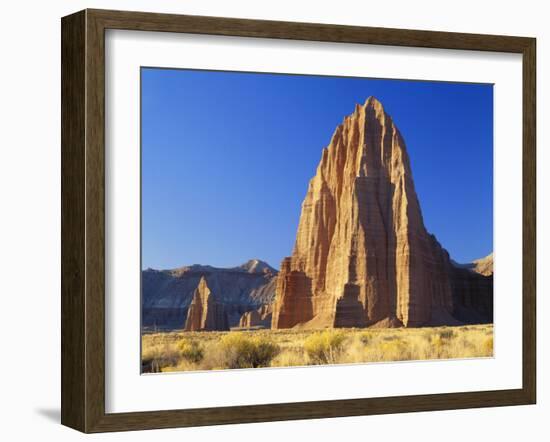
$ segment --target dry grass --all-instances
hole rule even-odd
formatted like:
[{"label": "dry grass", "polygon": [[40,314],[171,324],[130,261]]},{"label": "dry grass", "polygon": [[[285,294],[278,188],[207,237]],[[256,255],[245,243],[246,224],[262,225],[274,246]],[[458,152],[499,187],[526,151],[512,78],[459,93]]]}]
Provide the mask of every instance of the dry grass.
[{"label": "dry grass", "polygon": [[319,331],[289,330],[270,330],[215,332],[175,332],[144,334],[142,338],[142,368],[144,372],[157,372],[268,367],[282,367],[327,364],[382,362],[392,361],[489,357],[493,355],[493,325],[472,325],[471,326],[386,329],[339,329]]}]

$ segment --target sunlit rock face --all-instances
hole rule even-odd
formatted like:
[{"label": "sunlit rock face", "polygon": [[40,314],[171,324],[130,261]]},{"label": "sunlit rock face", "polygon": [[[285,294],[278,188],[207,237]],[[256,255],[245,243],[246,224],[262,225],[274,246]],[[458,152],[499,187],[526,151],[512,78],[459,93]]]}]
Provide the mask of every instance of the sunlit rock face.
[{"label": "sunlit rock face", "polygon": [[447,252],[425,228],[413,181],[408,155],[401,134],[378,100],[371,96],[337,127],[328,146],[323,151],[315,176],[311,179],[303,204],[292,256],[284,259],[278,276],[271,328],[366,327],[382,322],[410,327],[431,324],[453,324],[458,322],[453,316],[458,298],[452,293],[454,270]]},{"label": "sunlit rock face", "polygon": [[194,293],[193,298],[188,310],[184,328],[185,331],[202,331],[225,330],[229,330],[228,318],[223,304],[218,303],[207,284],[206,279],[202,277]]}]

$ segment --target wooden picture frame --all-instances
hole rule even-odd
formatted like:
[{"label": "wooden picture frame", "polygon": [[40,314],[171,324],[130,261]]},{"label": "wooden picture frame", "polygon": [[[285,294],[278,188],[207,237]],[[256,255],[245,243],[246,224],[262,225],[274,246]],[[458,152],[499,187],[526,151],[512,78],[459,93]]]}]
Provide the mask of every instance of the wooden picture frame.
[{"label": "wooden picture frame", "polygon": [[[317,418],[530,404],[536,401],[536,152],[536,42],[534,38],[316,24],[100,10],[85,10],[62,18],[62,304],[62,424],[84,432],[99,432]],[[516,53],[522,55],[523,63],[523,384],[519,389],[291,403],[109,414],[105,412],[105,98],[105,29],[154,31],[297,40]]]}]

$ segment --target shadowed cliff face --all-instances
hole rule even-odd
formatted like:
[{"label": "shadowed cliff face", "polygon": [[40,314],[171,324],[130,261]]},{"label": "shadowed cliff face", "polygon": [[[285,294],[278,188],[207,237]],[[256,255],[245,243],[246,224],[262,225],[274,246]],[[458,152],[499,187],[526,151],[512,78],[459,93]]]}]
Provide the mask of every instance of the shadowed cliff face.
[{"label": "shadowed cliff face", "polygon": [[370,326],[382,321],[407,326],[418,326],[433,322],[451,324],[458,322],[452,315],[456,308],[452,289],[453,271],[447,251],[426,230],[415,190],[408,156],[402,136],[378,100],[371,96],[363,106],[358,106],[337,128],[328,147],[324,149],[315,176],[311,179],[303,204],[293,254],[284,260],[278,278],[272,328],[346,326]]},{"label": "shadowed cliff face", "polygon": [[229,322],[229,326],[237,326],[243,313],[271,304],[274,298],[277,275],[277,271],[262,261],[256,260],[251,260],[240,266],[232,268],[218,268],[210,266],[196,265],[188,266],[170,270],[155,270],[149,269],[142,271],[142,324],[144,328],[167,330],[180,329],[184,327],[190,306],[200,282],[204,278],[209,290],[213,293],[217,303],[222,305]]}]

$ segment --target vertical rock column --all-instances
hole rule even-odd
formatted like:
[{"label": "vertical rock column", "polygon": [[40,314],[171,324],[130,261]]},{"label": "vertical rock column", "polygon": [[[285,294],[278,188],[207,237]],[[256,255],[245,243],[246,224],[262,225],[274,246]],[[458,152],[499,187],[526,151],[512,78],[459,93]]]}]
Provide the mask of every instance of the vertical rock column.
[{"label": "vertical rock column", "polygon": [[187,331],[202,331],[225,330],[229,330],[227,315],[224,306],[215,300],[213,294],[207,284],[206,279],[202,277],[193,295],[193,298],[188,310],[184,328]]}]

